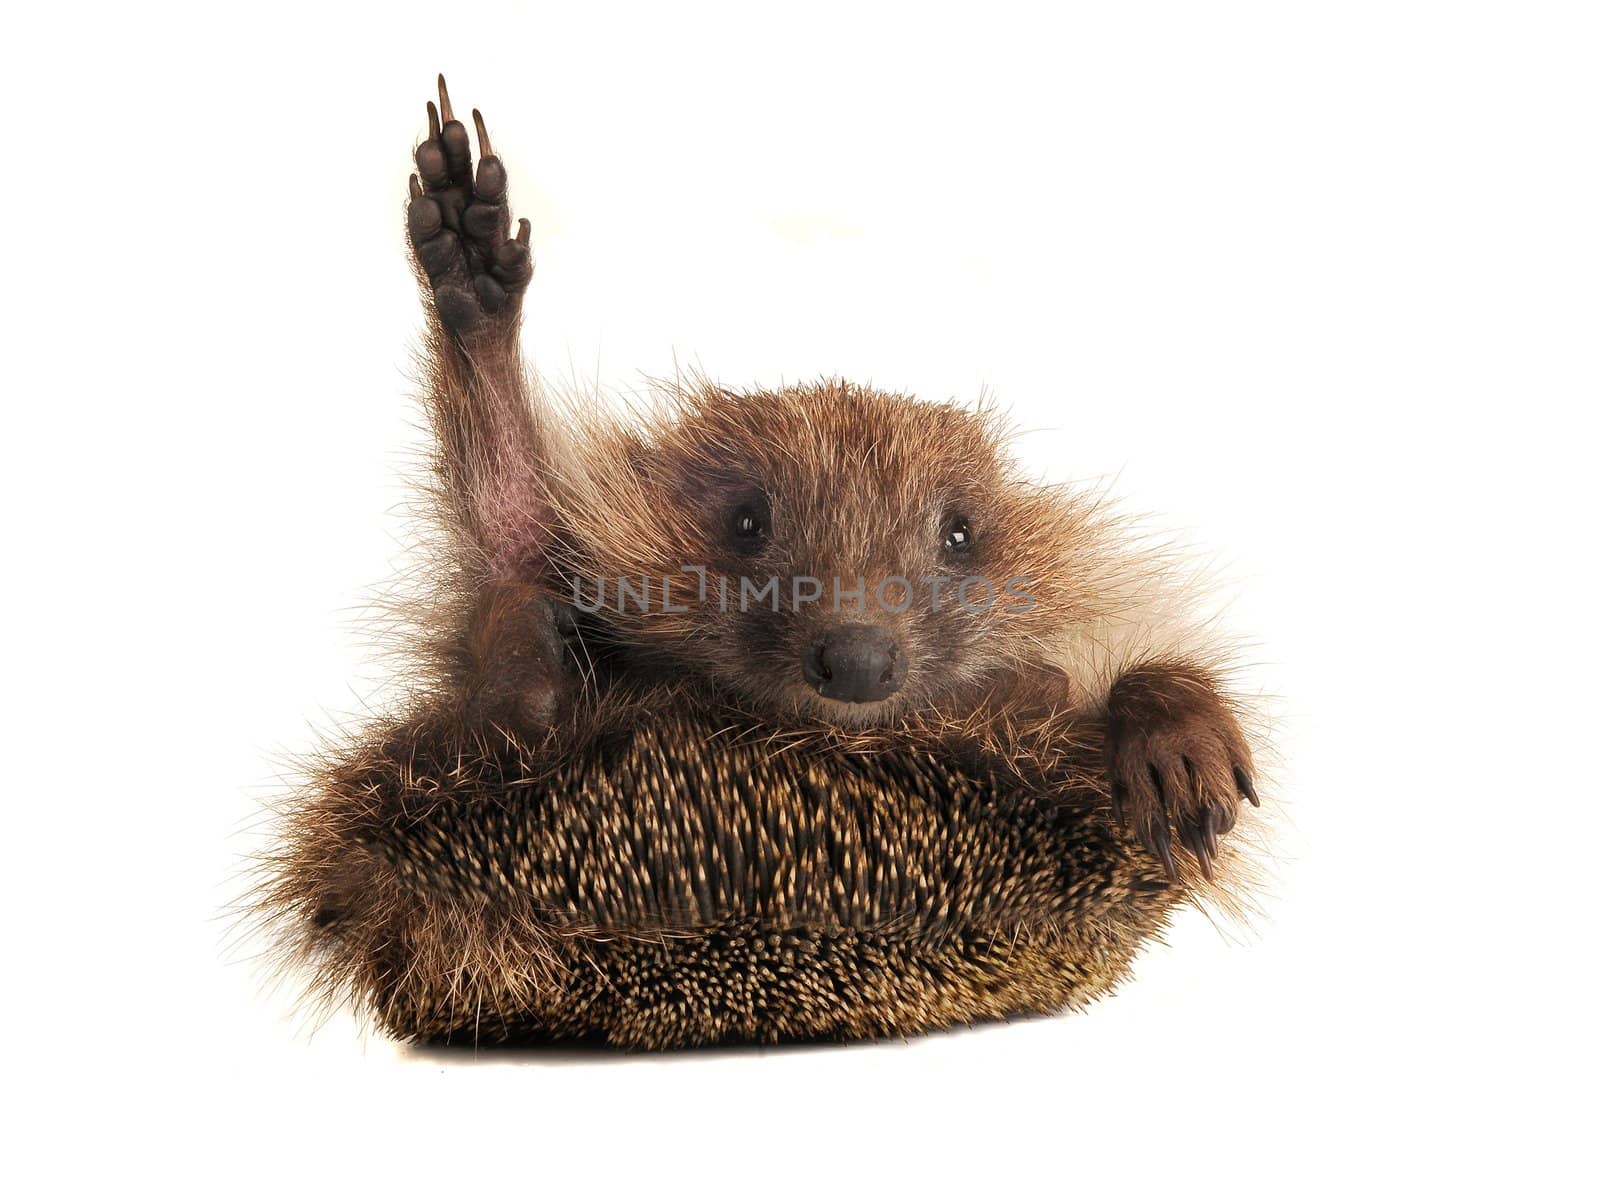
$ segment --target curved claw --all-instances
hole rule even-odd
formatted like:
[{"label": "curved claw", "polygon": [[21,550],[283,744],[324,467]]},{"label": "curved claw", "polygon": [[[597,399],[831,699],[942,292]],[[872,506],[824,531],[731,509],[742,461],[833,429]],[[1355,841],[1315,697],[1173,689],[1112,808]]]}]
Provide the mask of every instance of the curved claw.
[{"label": "curved claw", "polygon": [[515,240],[520,245],[527,246],[531,240],[531,225],[529,220],[522,217],[519,221],[519,229]]},{"label": "curved claw", "polygon": [[440,137],[441,124],[438,110],[431,100],[426,103],[427,109],[429,130],[428,139],[436,142]]},{"label": "curved claw", "polygon": [[454,118],[445,79],[442,73],[437,76],[437,83],[439,98],[439,110],[444,122],[451,122]]},{"label": "curved claw", "polygon": [[476,132],[479,149],[480,160],[490,157],[493,153],[483,117],[478,109],[474,108],[471,112]]},{"label": "curved claw", "polygon": [[1151,834],[1150,842],[1156,854],[1161,861],[1169,879],[1176,884],[1180,879],[1173,854],[1171,836],[1164,824],[1155,827]]},{"label": "curved claw", "polygon": [[1234,766],[1233,773],[1236,785],[1241,795],[1245,798],[1255,807],[1259,808],[1261,803],[1250,776],[1242,767]]}]

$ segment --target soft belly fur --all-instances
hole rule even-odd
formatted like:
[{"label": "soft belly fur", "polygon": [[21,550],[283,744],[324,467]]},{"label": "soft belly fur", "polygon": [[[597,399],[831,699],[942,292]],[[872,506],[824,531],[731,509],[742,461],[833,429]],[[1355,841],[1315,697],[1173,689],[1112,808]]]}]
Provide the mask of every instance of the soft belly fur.
[{"label": "soft belly fur", "polygon": [[1118,834],[1085,770],[1046,786],[950,749],[880,748],[754,728],[746,721],[689,706],[616,718],[569,749],[531,748],[500,731],[488,738],[438,716],[395,727],[292,802],[267,908],[297,926],[329,996],[351,1000],[402,1039],[469,1042],[591,1038],[630,1048],[893,1035],[1081,1004],[1113,987],[1142,942],[1160,930],[1176,898],[1155,857]]}]

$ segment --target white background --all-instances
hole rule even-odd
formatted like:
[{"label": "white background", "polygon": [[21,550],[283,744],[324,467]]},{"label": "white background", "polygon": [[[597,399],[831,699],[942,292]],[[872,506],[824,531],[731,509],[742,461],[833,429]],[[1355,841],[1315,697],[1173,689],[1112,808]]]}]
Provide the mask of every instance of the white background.
[{"label": "white background", "polygon": [[[1600,91],[1592,5],[1348,3],[909,7],[609,5],[26,7],[7,17],[5,494],[8,613],[5,851],[8,1152],[35,1172],[136,1164],[184,1174],[1015,1173],[1594,1172],[1595,1039],[1594,402],[1600,387]],[[1033,469],[1060,478],[1114,477],[1119,494],[1219,558],[1263,688],[1281,699],[1283,861],[1265,920],[1231,940],[1192,915],[1118,996],[1081,1015],[864,1047],[629,1057],[553,1052],[468,1056],[401,1049],[337,1016],[315,1034],[228,939],[227,903],[280,757],[314,747],[313,726],[362,713],[382,682],[353,612],[408,544],[402,475],[419,438],[404,368],[420,320],[401,241],[407,159],[440,68],[462,107],[482,106],[538,248],[526,343],[547,373],[621,389],[691,363],[732,384],[839,374],[940,399],[992,391],[1032,432],[1020,444]]]}]

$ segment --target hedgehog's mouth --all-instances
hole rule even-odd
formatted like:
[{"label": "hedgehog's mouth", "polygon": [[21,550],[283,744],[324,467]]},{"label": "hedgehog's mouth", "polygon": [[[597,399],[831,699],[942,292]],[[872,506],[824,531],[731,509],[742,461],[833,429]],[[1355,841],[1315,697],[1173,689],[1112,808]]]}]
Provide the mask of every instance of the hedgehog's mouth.
[{"label": "hedgehog's mouth", "polygon": [[848,700],[824,694],[808,683],[800,683],[783,692],[773,702],[794,721],[807,728],[819,726],[855,732],[877,729],[894,724],[907,714],[914,711],[924,702],[918,699],[914,690],[903,689],[881,699],[864,701]]}]

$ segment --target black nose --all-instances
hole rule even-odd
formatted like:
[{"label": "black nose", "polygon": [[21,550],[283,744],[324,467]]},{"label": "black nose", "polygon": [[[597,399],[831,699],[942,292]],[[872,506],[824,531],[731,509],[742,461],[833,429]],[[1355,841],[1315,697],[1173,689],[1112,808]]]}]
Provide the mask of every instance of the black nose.
[{"label": "black nose", "polygon": [[842,624],[821,632],[807,650],[803,662],[803,672],[807,681],[825,698],[849,702],[881,701],[895,694],[904,682],[906,664],[891,633],[883,627],[858,624]]}]

